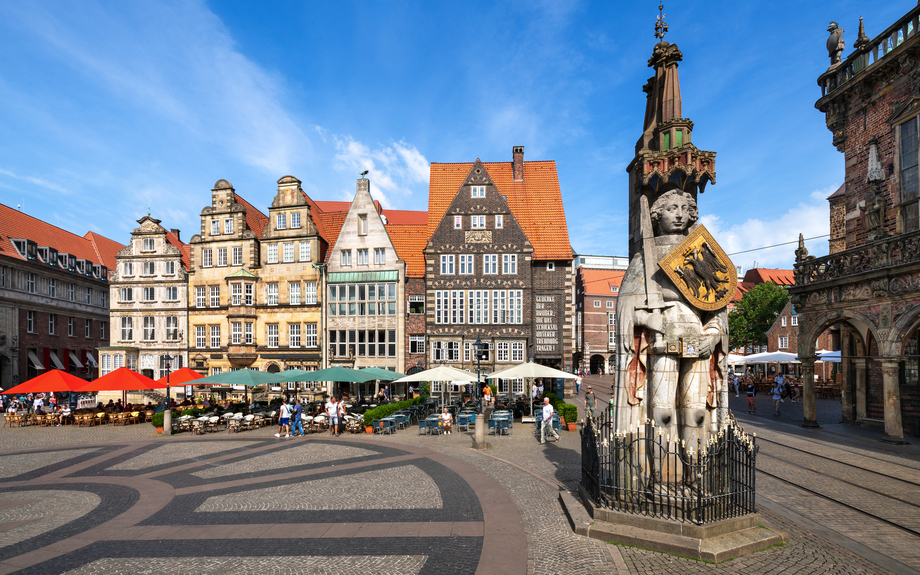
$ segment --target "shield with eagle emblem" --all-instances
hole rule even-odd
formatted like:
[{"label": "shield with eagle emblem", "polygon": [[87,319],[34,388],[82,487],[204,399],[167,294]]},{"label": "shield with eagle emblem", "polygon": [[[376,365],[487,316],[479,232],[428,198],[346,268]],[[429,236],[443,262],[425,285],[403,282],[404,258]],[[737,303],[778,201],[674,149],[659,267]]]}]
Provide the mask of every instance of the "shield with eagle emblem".
[{"label": "shield with eagle emblem", "polygon": [[720,310],[730,302],[735,292],[737,283],[737,272],[732,262],[703,225],[699,225],[682,243],[660,260],[659,265],[667,276],[694,307],[707,311]]}]

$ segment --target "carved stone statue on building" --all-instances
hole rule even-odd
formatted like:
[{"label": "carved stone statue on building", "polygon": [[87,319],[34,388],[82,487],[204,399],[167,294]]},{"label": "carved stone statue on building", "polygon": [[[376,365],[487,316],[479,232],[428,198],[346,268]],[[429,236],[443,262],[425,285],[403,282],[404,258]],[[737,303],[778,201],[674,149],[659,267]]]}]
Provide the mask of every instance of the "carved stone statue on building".
[{"label": "carved stone statue on building", "polygon": [[830,34],[826,44],[830,59],[830,67],[833,67],[841,63],[841,55],[845,47],[845,43],[843,39],[844,29],[840,28],[837,23],[832,21],[827,30]]},{"label": "carved stone statue on building", "polygon": [[880,187],[885,178],[878,157],[878,147],[876,138],[872,138],[869,143],[870,144],[866,182],[869,186],[869,193],[865,201],[865,222],[867,234],[867,239],[871,241],[887,237],[888,231],[884,221],[887,209],[887,202],[884,194],[880,193]]}]

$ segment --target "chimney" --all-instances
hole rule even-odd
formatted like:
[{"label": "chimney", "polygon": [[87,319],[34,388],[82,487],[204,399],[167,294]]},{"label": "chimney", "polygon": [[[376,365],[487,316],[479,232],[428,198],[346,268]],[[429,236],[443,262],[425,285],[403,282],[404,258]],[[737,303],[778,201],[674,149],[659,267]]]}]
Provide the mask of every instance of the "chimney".
[{"label": "chimney", "polygon": [[513,174],[513,181],[524,181],[523,168],[523,162],[524,146],[513,146],[513,160],[512,164]]},{"label": "chimney", "polygon": [[170,229],[170,232],[175,236],[177,240],[181,242],[180,235],[180,230],[178,229]]}]

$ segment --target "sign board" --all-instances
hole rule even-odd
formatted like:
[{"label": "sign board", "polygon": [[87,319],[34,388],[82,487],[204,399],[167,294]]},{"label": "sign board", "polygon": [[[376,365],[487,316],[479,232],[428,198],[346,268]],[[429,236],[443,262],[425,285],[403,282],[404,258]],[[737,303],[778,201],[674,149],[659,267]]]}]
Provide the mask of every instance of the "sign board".
[{"label": "sign board", "polygon": [[534,354],[539,355],[556,355],[561,354],[561,332],[562,306],[561,297],[557,294],[535,294],[534,299]]}]

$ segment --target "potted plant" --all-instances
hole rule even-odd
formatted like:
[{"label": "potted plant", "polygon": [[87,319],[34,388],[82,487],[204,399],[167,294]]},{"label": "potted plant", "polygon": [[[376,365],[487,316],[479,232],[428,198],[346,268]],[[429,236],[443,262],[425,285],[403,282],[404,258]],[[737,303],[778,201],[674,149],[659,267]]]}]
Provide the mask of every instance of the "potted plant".
[{"label": "potted plant", "polygon": [[155,428],[158,434],[163,434],[164,418],[164,412],[159,412],[152,415],[151,423]]}]

